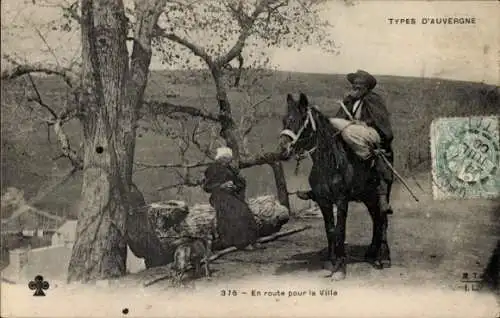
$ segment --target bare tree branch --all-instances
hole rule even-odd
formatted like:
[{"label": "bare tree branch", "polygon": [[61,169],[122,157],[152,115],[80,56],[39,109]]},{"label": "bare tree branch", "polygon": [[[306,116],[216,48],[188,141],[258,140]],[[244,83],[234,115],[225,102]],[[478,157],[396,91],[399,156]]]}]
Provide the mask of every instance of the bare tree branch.
[{"label": "bare tree branch", "polygon": [[69,16],[79,23],[81,23],[81,17],[78,13],[77,8],[78,10],[78,1],[74,1],[73,3],[68,6],[61,6],[61,7],[64,11],[68,13]]},{"label": "bare tree branch", "polygon": [[62,125],[60,120],[57,120],[54,126],[54,131],[59,141],[62,152],[62,154],[70,160],[73,166],[77,169],[83,169],[83,159],[81,159],[75,151],[71,149],[68,137],[62,129]]},{"label": "bare tree branch", "polygon": [[280,152],[268,152],[270,153],[266,153],[249,158],[243,159],[240,161],[239,166],[240,169],[250,168],[251,167],[256,166],[273,163],[273,162],[285,160],[285,156]]},{"label": "bare tree branch", "polygon": [[198,128],[199,122],[198,122],[193,131],[193,133],[191,137],[191,141],[198,149],[201,153],[205,155],[206,158],[213,160],[214,158],[212,152],[211,154],[211,150],[216,139],[215,137],[216,133],[215,134],[214,129],[212,129],[212,133],[209,139],[210,143],[203,147],[200,142],[199,142],[197,137],[198,135]]},{"label": "bare tree branch", "polygon": [[207,166],[210,164],[208,163],[203,163],[203,162],[187,164],[151,164],[147,163],[137,162],[135,165],[142,168],[144,168],[140,170],[151,169],[156,169],[160,168],[164,169],[175,168],[194,168]]},{"label": "bare tree branch", "polygon": [[240,55],[245,45],[245,42],[250,35],[253,26],[255,21],[261,13],[265,12],[266,6],[267,6],[276,1],[266,0],[261,0],[257,5],[254,11],[249,18],[244,12],[241,0],[237,8],[229,4],[226,6],[230,9],[240,25],[241,29],[240,34],[236,42],[231,49],[227,53],[216,60],[216,65],[223,66],[230,62],[235,58]]},{"label": "bare tree branch", "polygon": [[31,74],[32,73],[28,73],[28,77],[33,88],[35,92],[35,97],[28,96],[28,101],[31,101],[36,102],[41,106],[46,109],[51,113],[53,121],[54,119],[55,121],[58,117],[55,111],[48,105],[46,103],[42,101],[41,95],[36,84],[35,83]]},{"label": "bare tree branch", "polygon": [[211,69],[216,65],[210,56],[203,47],[197,45],[193,43],[186,39],[179,36],[174,33],[169,32],[163,29],[158,26],[156,26],[155,30],[154,37],[162,37],[182,45],[190,50],[197,56],[203,59]]},{"label": "bare tree branch", "polygon": [[250,111],[248,115],[243,117],[242,120],[242,125],[243,127],[243,123],[247,122],[247,127],[244,127],[242,133],[243,137],[247,136],[252,130],[257,123],[265,117],[256,115],[257,108],[272,97],[272,94],[271,94],[251,105],[248,108]]},{"label": "bare tree branch", "polygon": [[69,69],[63,67],[57,66],[53,66],[39,63],[27,64],[20,64],[9,56],[4,53],[3,58],[14,64],[14,68],[2,70],[0,79],[4,80],[13,79],[31,73],[43,73],[49,75],[57,75],[61,77],[70,88],[75,87],[78,79]]},{"label": "bare tree branch", "polygon": [[40,30],[36,27],[34,27],[35,31],[40,38],[42,40],[49,51],[54,58],[58,67],[61,67],[59,60],[54,50],[49,44],[47,40]]},{"label": "bare tree branch", "polygon": [[[249,159],[242,159],[239,164],[239,168],[242,169],[249,168],[255,166],[273,163],[273,162],[280,161],[285,159],[283,155],[278,152],[274,153],[270,152],[272,153],[267,153],[253,157]],[[156,191],[164,191],[181,187],[197,187],[202,185],[203,181],[202,179],[198,179],[194,180],[185,178],[182,178],[183,180],[177,183],[157,188]],[[177,166],[175,165],[169,165],[172,166]]]},{"label": "bare tree branch", "polygon": [[65,117],[58,116],[55,110],[42,100],[42,98],[37,86],[32,77],[30,73],[28,73],[28,77],[36,96],[32,97],[28,96],[28,100],[37,103],[42,107],[48,110],[52,116],[52,119],[48,120],[46,119],[44,120],[49,126],[52,125],[56,136],[58,139],[61,148],[62,154],[61,156],[68,158],[72,164],[75,169],[83,169],[83,161],[74,150],[72,150],[70,146],[69,139],[66,134],[62,128],[63,123],[71,118],[70,116],[74,112],[67,110],[63,111],[62,115]]}]

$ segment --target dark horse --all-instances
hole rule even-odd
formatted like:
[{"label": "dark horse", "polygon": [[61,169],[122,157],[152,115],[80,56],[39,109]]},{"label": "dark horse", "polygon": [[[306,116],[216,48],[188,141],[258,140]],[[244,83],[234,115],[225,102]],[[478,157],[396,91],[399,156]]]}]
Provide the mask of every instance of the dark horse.
[{"label": "dark horse", "polygon": [[[345,245],[346,223],[349,201],[363,202],[367,208],[373,221],[373,228],[372,241],[365,255],[366,260],[373,264],[374,268],[381,269],[391,266],[389,247],[387,241],[387,234],[388,220],[387,215],[380,211],[376,189],[378,175],[372,167],[371,159],[364,161],[348,148],[339,132],[321,112],[314,107],[311,107],[305,94],[301,93],[298,102],[289,93],[287,97],[288,111],[283,120],[283,129],[280,135],[280,145],[284,158],[289,159],[295,155],[300,155],[306,152],[310,154],[313,164],[309,177],[310,190],[307,196],[319,205],[323,216],[328,243],[328,259],[333,263],[332,275],[336,280],[344,279],[346,274]],[[335,221],[333,210],[335,204],[337,208],[337,217]]]}]

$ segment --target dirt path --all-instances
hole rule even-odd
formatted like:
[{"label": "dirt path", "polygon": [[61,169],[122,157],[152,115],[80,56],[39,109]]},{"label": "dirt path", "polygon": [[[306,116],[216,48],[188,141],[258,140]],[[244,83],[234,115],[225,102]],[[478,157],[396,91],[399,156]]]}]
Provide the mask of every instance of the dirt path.
[{"label": "dirt path", "polygon": [[319,252],[326,247],[323,219],[317,217],[293,219],[282,230],[310,224],[308,230],[265,244],[266,249],[249,252],[237,252],[223,256],[212,264],[213,276],[211,280],[198,279],[181,288],[173,289],[170,281],[163,281],[146,288],[131,288],[125,284],[119,288],[52,286],[46,298],[35,302],[24,286],[2,285],[2,304],[2,315],[9,316],[82,316],[119,316],[124,308],[130,309],[128,316],[193,316],[231,317],[236,316],[312,316],[427,317],[495,317],[500,304],[494,295],[474,292],[464,293],[464,285],[460,281],[463,272],[482,273],[496,243],[500,239],[499,202],[486,200],[450,201],[437,202],[428,197],[421,197],[424,203],[418,204],[404,200],[407,194],[401,194],[394,202],[395,214],[390,217],[389,241],[391,248],[393,267],[381,271],[373,269],[368,263],[360,262],[371,235],[371,222],[365,209],[360,204],[350,204],[347,232],[348,272],[345,281],[335,282],[323,276],[329,272],[322,269]]},{"label": "dirt path", "polygon": [[[464,288],[464,284],[460,282],[463,272],[468,272],[470,277],[482,273],[495,246],[500,237],[499,202],[491,200],[435,201],[428,195],[420,194],[422,203],[409,202],[409,196],[395,188],[393,204],[396,213],[390,217],[389,240],[393,267],[382,271],[376,270],[362,260],[364,252],[371,239],[371,221],[363,205],[352,203],[349,212],[347,230],[348,271],[346,281],[354,281],[364,286],[381,286],[396,285],[417,286],[430,285],[448,290],[459,290]],[[279,278],[283,277],[305,277],[327,279],[322,277],[329,272],[322,269],[319,252],[327,246],[322,217],[294,219],[284,226],[283,230],[309,224],[311,229],[267,243],[264,250],[237,252],[222,257],[212,264],[214,282],[222,283],[254,276]],[[166,286],[166,282],[157,284]]]}]

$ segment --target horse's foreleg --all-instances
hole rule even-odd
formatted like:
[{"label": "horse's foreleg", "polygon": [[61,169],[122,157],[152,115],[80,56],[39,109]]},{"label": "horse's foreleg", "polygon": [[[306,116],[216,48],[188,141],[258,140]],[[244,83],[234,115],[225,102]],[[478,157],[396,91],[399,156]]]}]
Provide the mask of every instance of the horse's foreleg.
[{"label": "horse's foreleg", "polygon": [[323,216],[325,226],[325,230],[328,244],[327,255],[326,260],[331,260],[334,252],[334,238],[335,222],[333,212],[333,204],[329,203],[325,203],[321,202],[322,203],[318,203]]},{"label": "horse's foreleg", "polygon": [[334,231],[334,239],[333,237],[334,245],[334,257],[332,258],[332,262],[334,267],[332,273],[334,279],[339,280],[344,279],[346,275],[346,258],[345,247],[346,229],[346,225],[348,209],[348,200],[342,201],[337,202],[337,219],[336,225]]}]

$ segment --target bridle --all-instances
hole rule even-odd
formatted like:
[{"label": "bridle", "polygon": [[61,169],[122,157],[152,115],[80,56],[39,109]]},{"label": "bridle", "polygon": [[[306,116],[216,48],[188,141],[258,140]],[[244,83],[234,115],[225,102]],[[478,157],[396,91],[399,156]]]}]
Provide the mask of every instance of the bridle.
[{"label": "bridle", "polygon": [[[289,137],[293,140],[288,145],[287,151],[289,152],[292,147],[297,143],[301,136],[304,131],[308,126],[310,124],[315,133],[317,129],[316,123],[312,114],[311,107],[308,107],[306,113],[306,119],[301,127],[297,133],[295,133],[289,129],[285,129],[280,132],[280,136],[284,135]],[[295,155],[300,159],[304,158],[312,153],[316,150],[317,146],[315,146],[308,150],[304,150],[302,153]]]}]

